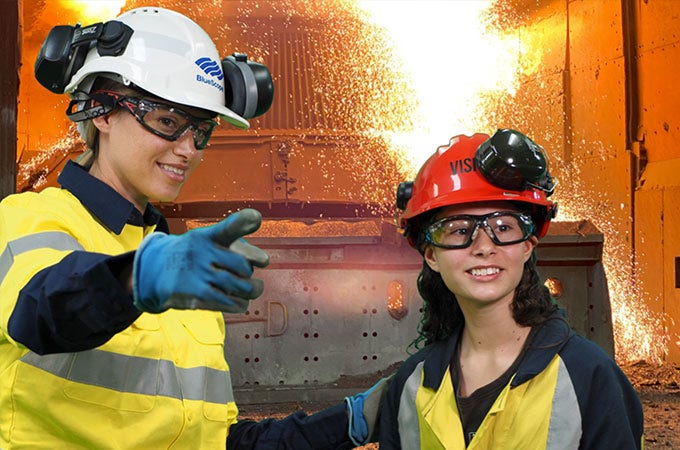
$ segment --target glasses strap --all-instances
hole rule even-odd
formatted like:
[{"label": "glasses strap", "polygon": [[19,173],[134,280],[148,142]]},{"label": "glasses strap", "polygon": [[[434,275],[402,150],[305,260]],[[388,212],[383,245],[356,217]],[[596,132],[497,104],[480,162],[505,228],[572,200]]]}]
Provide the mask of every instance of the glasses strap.
[{"label": "glasses strap", "polygon": [[89,94],[81,91],[77,91],[67,107],[66,114],[69,119],[74,122],[79,122],[91,119],[108,114],[114,109],[116,102],[116,98],[102,91]]}]

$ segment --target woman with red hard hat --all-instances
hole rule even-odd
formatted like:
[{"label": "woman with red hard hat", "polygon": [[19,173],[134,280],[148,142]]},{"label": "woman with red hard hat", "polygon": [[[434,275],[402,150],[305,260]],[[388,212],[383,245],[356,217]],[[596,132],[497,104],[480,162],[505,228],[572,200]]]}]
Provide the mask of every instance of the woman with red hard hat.
[{"label": "woman with red hard hat", "polygon": [[410,245],[423,254],[423,267],[417,282],[424,304],[419,336],[413,343],[418,350],[399,367],[383,400],[380,424],[380,449],[571,449],[642,449],[643,437],[642,407],[635,391],[615,362],[598,346],[573,332],[537,273],[535,250],[539,239],[545,235],[558,207],[549,198],[555,188],[543,149],[526,136],[514,130],[502,129],[491,135],[455,136],[446,147],[440,147],[424,164],[413,182],[400,183],[397,193],[397,205],[403,212],[399,222]]}]

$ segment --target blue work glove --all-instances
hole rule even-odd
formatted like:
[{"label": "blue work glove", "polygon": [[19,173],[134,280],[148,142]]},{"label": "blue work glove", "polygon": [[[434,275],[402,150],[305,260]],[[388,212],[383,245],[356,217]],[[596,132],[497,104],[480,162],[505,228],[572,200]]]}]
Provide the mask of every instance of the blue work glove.
[{"label": "blue work glove", "polygon": [[366,391],[350,397],[345,397],[345,402],[347,407],[349,418],[349,423],[348,434],[354,445],[358,446],[362,446],[370,442],[375,442],[377,437],[374,433],[379,414],[382,398],[384,393],[388,387],[392,377],[384,377]]},{"label": "blue work glove", "polygon": [[261,223],[261,213],[252,209],[244,209],[213,225],[194,229],[180,235],[169,235],[162,233],[153,233],[144,239],[135,254],[133,266],[133,298],[135,306],[141,311],[159,313],[170,308],[183,309],[205,309],[239,314],[247,309],[249,302],[262,294],[264,287],[262,280],[252,278],[253,266],[264,267],[269,263],[269,257],[264,251],[246,242],[242,237],[257,230]]}]

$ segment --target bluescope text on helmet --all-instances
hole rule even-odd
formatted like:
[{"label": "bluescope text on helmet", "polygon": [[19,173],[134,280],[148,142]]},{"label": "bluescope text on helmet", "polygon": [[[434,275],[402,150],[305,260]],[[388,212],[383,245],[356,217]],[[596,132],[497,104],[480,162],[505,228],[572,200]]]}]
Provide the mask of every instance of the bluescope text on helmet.
[{"label": "bluescope text on helmet", "polygon": [[196,75],[196,81],[203,83],[208,84],[223,92],[224,90],[223,86],[221,82],[224,78],[222,70],[217,62],[208,57],[201,57],[194,62],[201,70],[203,74],[200,73]]},{"label": "bluescope text on helmet", "polygon": [[94,79],[99,76],[114,77],[125,84],[131,84],[169,102],[198,108],[213,112],[238,128],[249,128],[248,120],[267,111],[272,104],[274,89],[271,74],[265,65],[247,60],[246,55],[238,53],[222,58],[211,39],[200,26],[182,14],[162,8],[144,7],[125,12],[114,20],[85,27],[64,25],[55,26],[47,36],[36,59],[35,76],[43,86],[55,93],[68,93],[73,98],[86,100]]}]

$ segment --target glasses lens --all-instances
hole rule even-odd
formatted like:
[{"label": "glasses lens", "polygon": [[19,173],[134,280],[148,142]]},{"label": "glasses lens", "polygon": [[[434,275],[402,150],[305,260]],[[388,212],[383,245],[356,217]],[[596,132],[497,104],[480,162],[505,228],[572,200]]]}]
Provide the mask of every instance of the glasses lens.
[{"label": "glasses lens", "polygon": [[167,140],[174,141],[178,139],[185,134],[188,129],[192,128],[192,135],[196,149],[201,150],[205,148],[211,135],[212,131],[218,123],[210,119],[202,120],[196,119],[182,110],[168,105],[157,103],[146,100],[140,100],[128,98],[124,98],[121,103],[131,112],[143,126],[157,135]]},{"label": "glasses lens", "polygon": [[145,125],[157,132],[161,135],[169,138],[176,139],[184,133],[191,125],[190,118],[182,111],[169,106],[141,101],[138,106],[140,111],[144,113],[142,119]]},{"label": "glasses lens", "polygon": [[448,248],[462,248],[467,246],[471,243],[473,234],[476,227],[476,220],[470,216],[454,216],[436,222],[429,227],[427,235],[427,240],[436,246]]},{"label": "glasses lens", "polygon": [[211,136],[212,131],[217,124],[217,122],[210,120],[203,120],[205,121],[196,122],[192,125],[194,142],[197,149],[201,150],[205,148]]},{"label": "glasses lens", "polygon": [[517,243],[526,240],[530,236],[533,229],[533,225],[528,217],[518,214],[506,213],[487,217],[486,222],[494,237],[496,243],[500,245]]}]

